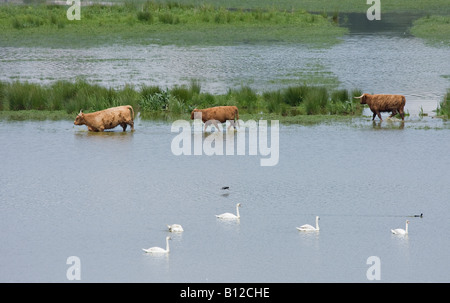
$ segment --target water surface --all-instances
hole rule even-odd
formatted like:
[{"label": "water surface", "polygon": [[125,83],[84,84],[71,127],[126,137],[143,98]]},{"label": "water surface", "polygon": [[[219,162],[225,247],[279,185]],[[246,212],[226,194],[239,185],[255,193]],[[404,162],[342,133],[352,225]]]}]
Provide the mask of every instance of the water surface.
[{"label": "water surface", "polygon": [[[13,122],[0,121],[2,172],[0,176],[0,269],[0,282],[65,282],[68,256],[78,256],[81,262],[81,282],[366,282],[367,257],[378,256],[381,261],[381,282],[448,282],[450,241],[448,213],[450,148],[448,127],[430,118],[420,122],[408,121],[403,128],[399,122],[373,124],[367,119],[355,119],[340,123],[326,123],[313,126],[282,125],[280,131],[280,161],[275,167],[260,167],[260,156],[174,156],[169,145],[176,134],[170,132],[170,122],[137,121],[135,133],[122,133],[120,129],[103,133],[88,133],[84,127],[73,126],[72,121]],[[181,223],[186,232],[172,236],[170,255],[161,257],[153,257],[142,252],[141,248],[165,246],[166,224]],[[221,222],[214,215],[234,211],[237,202],[242,203],[240,222]],[[300,233],[295,228],[305,223],[314,224],[316,214],[320,216],[320,233]],[[406,219],[410,220],[410,234],[407,238],[390,234],[390,228],[404,228]],[[406,217],[423,212],[424,218]],[[426,125],[438,125],[438,129],[428,129]],[[222,186],[230,186],[229,191],[220,190]]]}]

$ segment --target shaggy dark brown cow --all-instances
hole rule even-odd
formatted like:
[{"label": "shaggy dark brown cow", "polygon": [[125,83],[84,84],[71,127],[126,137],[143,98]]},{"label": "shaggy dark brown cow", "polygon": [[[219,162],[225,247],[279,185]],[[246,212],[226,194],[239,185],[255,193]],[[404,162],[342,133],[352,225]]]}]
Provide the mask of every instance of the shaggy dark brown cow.
[{"label": "shaggy dark brown cow", "polygon": [[197,118],[197,113],[201,113],[201,118],[205,125],[205,131],[209,124],[214,124],[218,130],[218,122],[225,123],[228,119],[230,122],[230,127],[232,126],[236,128],[235,124],[236,120],[239,127],[239,119],[238,108],[235,106],[218,106],[210,108],[202,109],[194,109],[191,113],[191,119]]},{"label": "shaggy dark brown cow", "polygon": [[404,95],[390,95],[378,94],[372,95],[368,94],[364,94],[359,97],[353,97],[359,99],[361,104],[367,104],[373,113],[373,121],[377,114],[379,118],[382,122],[381,112],[392,112],[391,117],[399,113],[404,122],[404,107],[406,101]]},{"label": "shaggy dark brown cow", "polygon": [[130,125],[133,132],[134,128],[134,111],[131,105],[127,105],[125,106],[121,106],[110,108],[104,110],[91,113],[83,113],[81,109],[80,112],[77,116],[74,122],[75,125],[86,125],[89,131],[101,132],[106,129],[110,129],[114,128],[118,125],[122,125],[123,131],[126,131],[127,125]]}]

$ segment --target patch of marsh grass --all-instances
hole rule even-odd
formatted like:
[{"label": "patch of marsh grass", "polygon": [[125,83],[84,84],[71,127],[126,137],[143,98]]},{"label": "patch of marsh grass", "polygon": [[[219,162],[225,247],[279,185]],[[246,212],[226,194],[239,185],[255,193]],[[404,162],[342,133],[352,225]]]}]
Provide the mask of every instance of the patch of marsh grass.
[{"label": "patch of marsh grass", "polygon": [[154,2],[146,1],[103,6],[99,4],[82,7],[81,21],[67,21],[66,14],[67,6],[36,4],[27,6],[9,4],[0,6],[0,44],[14,46],[19,45],[81,47],[100,44],[135,43],[147,43],[189,45],[231,45],[243,43],[266,43],[273,42],[325,44],[337,43],[339,37],[346,33],[346,29],[337,26],[331,21],[323,16],[310,14],[300,9],[294,10],[262,9],[255,10],[235,9],[205,5],[190,5],[168,2]]},{"label": "patch of marsh grass", "polygon": [[425,39],[429,43],[436,45],[441,45],[450,46],[450,16],[440,16],[442,15],[431,16],[427,15],[427,16],[419,19],[413,22],[413,25],[410,31],[415,36]]},{"label": "patch of marsh grass", "polygon": [[450,89],[448,89],[446,94],[445,94],[443,99],[436,110],[436,114],[439,116],[441,116],[447,119],[450,117]]},{"label": "patch of marsh grass", "polygon": [[252,114],[261,113],[275,114],[285,116],[308,115],[361,115],[362,107],[351,97],[358,95],[360,91],[335,90],[331,91],[325,87],[300,85],[277,90],[260,93],[248,86],[243,86],[237,89],[229,89],[226,94],[216,95],[201,91],[201,86],[198,80],[192,80],[190,84],[163,89],[157,86],[149,86],[143,85],[138,88],[131,85],[126,85],[120,88],[108,88],[89,83],[83,79],[78,79],[74,82],[64,81],[57,81],[48,85],[41,85],[33,83],[15,81],[11,83],[0,82],[0,110],[5,111],[39,110],[54,111],[64,111],[69,114],[77,113],[82,109],[86,112],[96,111],[111,107],[130,104],[137,111],[145,113],[164,113],[172,115],[179,115],[188,114],[195,108],[204,108],[223,105],[236,105],[242,113]]}]

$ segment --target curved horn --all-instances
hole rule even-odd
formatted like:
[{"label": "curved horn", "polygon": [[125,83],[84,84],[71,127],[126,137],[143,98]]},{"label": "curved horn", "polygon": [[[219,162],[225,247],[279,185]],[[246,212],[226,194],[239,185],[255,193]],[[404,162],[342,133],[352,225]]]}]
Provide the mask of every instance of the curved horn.
[{"label": "curved horn", "polygon": [[79,114],[83,113],[82,112],[82,109],[81,108]]},{"label": "curved horn", "polygon": [[356,99],[361,99],[364,95],[363,93],[362,95],[358,97],[353,97]]}]

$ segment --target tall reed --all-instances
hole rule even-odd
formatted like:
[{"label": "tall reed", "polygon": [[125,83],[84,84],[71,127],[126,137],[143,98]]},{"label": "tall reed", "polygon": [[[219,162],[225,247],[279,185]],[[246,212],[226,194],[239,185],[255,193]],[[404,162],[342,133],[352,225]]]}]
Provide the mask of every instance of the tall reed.
[{"label": "tall reed", "polygon": [[444,95],[443,99],[440,103],[436,111],[437,113],[437,115],[444,116],[442,117],[449,118],[450,116],[450,89],[448,89],[446,94]]},{"label": "tall reed", "polygon": [[[204,108],[223,105],[236,105],[242,113],[254,114],[262,112],[280,114],[284,116],[301,115],[305,114],[312,115],[322,114],[343,115],[354,115],[361,114],[362,108],[352,97],[361,93],[358,89],[353,91],[342,90],[330,91],[326,87],[301,85],[288,87],[282,89],[260,93],[248,86],[243,86],[237,89],[229,89],[227,93],[222,95],[214,95],[210,93],[201,91],[201,86],[198,80],[192,80],[189,85],[177,85],[171,88],[163,89],[158,86],[151,86],[143,85],[137,88],[130,84],[119,88],[108,88],[95,84],[91,84],[81,78],[73,82],[60,80],[48,85],[42,85],[33,83],[16,81],[11,83],[0,82],[0,110],[18,111],[23,110],[36,110],[65,111],[70,114],[76,113],[82,109],[86,112],[96,111],[111,107],[128,104],[134,106],[135,110],[150,113],[161,113],[184,114],[189,113],[195,108]],[[441,105],[442,112],[448,107],[448,102]]]}]

